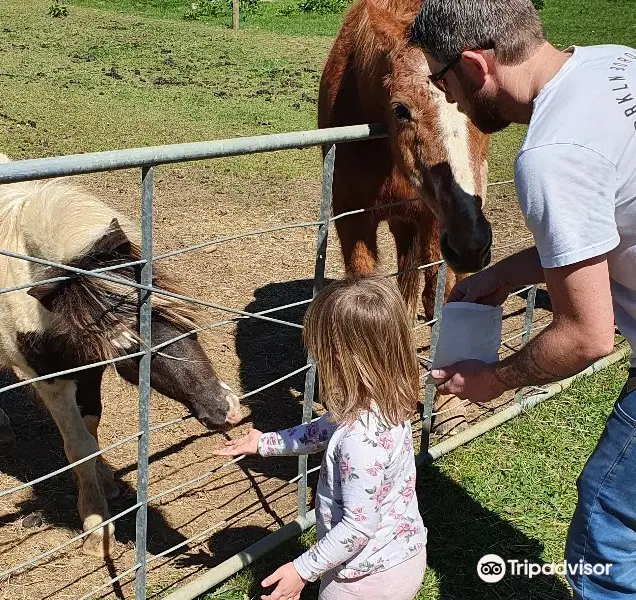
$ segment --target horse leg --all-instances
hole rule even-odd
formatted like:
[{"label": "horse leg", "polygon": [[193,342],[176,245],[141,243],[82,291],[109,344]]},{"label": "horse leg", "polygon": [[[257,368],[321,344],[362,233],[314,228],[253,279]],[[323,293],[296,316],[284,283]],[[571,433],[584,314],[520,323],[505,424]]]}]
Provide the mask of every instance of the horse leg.
[{"label": "horse leg", "polygon": [[15,439],[15,435],[12,429],[9,417],[6,414],[1,408],[0,410],[0,444],[7,444],[12,443]]},{"label": "horse leg", "polygon": [[[54,420],[63,439],[66,456],[71,463],[98,451],[97,442],[88,430],[82,418],[76,399],[77,384],[73,381],[65,380],[57,380],[52,382],[39,382],[35,384],[39,394]],[[83,522],[83,530],[87,531],[99,525],[108,518],[109,513],[106,500],[97,476],[96,461],[94,457],[73,468],[79,489],[78,506],[79,515]],[[114,524],[110,524],[93,532],[84,539],[83,552],[88,555],[103,558],[109,556],[115,549]]]},{"label": "horse leg", "polygon": [[[102,414],[101,385],[104,368],[96,368],[78,373],[76,399],[85,427],[92,436],[99,448],[98,429]],[[96,466],[97,476],[107,499],[111,500],[118,497],[121,492],[115,481],[114,474],[101,455],[96,460]]]},{"label": "horse leg", "polygon": [[416,268],[419,264],[420,250],[417,241],[417,227],[413,222],[402,219],[389,219],[389,228],[394,238],[396,249],[398,273],[397,280],[398,286],[406,304],[409,316],[414,320],[417,313],[417,301],[419,293],[420,273]]},{"label": "horse leg", "polygon": [[336,221],[336,227],[340,242],[347,275],[358,275],[365,276],[372,275],[375,271],[378,259],[377,238],[378,221],[371,216],[363,214],[354,216],[356,218],[345,217]]},{"label": "horse leg", "polygon": [[[460,399],[453,395],[443,396],[437,393],[434,401],[433,412],[441,414],[434,415],[432,422],[432,430],[439,435],[455,435],[467,427],[465,407]],[[441,258],[438,224],[430,211],[428,211],[420,223],[420,251],[423,265],[438,262]],[[425,287],[422,297],[427,320],[434,319],[434,312],[437,280],[440,266],[434,266],[424,270]],[[447,298],[455,282],[455,274],[448,268],[446,274],[444,299]]]}]

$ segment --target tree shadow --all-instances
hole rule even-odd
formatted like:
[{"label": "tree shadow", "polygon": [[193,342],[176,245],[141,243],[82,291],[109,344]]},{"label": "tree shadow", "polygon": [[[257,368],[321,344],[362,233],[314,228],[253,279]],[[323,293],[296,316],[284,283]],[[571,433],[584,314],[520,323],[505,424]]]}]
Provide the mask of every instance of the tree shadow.
[{"label": "tree shadow", "polygon": [[[520,531],[513,525],[477,502],[459,485],[440,472],[436,465],[425,465],[418,470],[418,496],[421,512],[428,530],[427,556],[428,568],[436,575],[439,600],[491,600],[502,599],[529,600],[571,600],[571,594],[566,584],[556,576],[539,575],[531,580],[525,577],[507,575],[500,583],[490,584],[480,581],[476,570],[478,561],[486,554],[497,554],[507,560],[514,559],[542,564],[542,543]],[[259,598],[263,591],[259,582],[281,565],[292,560],[306,549],[298,538],[280,547],[252,566],[249,581],[248,598]],[[266,533],[255,526],[224,532],[224,536],[231,536],[240,541],[236,546],[238,552],[242,549],[241,545],[246,538],[262,537]],[[319,581],[304,589],[302,600],[318,600]],[[421,590],[417,598],[426,599],[430,581]],[[231,543],[231,537],[224,537],[222,543]]]},{"label": "tree shadow", "polygon": [[[246,319],[238,322],[236,334],[236,352],[240,362],[240,383],[244,392],[255,390],[304,366],[308,360],[303,346],[301,329],[256,319]],[[302,407],[305,377],[305,371],[271,387],[245,400],[251,411],[251,419],[255,428],[265,431],[275,431],[298,425],[302,420]],[[243,310],[253,313],[296,302],[312,299],[313,279],[292,281],[268,284],[254,291],[254,299]],[[297,473],[297,463],[294,458],[280,458],[260,459],[249,461],[250,471],[285,480],[295,477]],[[301,325],[308,305],[302,305],[269,314],[275,318]],[[311,467],[318,464],[316,457],[310,457]]]},{"label": "tree shadow", "polygon": [[[61,437],[50,415],[37,399],[34,393],[28,386],[0,394],[0,406],[10,418],[16,439],[11,443],[0,447],[0,472],[26,483],[68,465]],[[15,510],[0,517],[1,525],[22,522],[28,515],[37,515],[43,523],[81,533],[82,526],[77,510],[77,491],[70,469],[32,487],[32,493],[27,499],[19,500],[15,505]],[[148,506],[148,551],[154,554],[187,539],[169,526],[159,511]],[[135,525],[136,511],[132,511],[115,521],[117,541],[125,545],[135,540]],[[118,484],[122,492],[121,496],[109,503],[112,516],[136,504],[136,490],[118,479]],[[12,372],[1,371],[0,376],[0,388],[19,381]]]}]

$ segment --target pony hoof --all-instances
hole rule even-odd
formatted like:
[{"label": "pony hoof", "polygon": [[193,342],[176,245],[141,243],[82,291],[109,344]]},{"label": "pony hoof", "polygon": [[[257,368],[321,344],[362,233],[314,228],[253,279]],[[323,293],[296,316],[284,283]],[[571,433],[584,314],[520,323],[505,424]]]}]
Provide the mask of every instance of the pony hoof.
[{"label": "pony hoof", "polygon": [[85,540],[82,547],[83,554],[93,557],[103,559],[109,558],[114,552],[116,544],[114,533],[114,526],[111,524],[90,534]]}]

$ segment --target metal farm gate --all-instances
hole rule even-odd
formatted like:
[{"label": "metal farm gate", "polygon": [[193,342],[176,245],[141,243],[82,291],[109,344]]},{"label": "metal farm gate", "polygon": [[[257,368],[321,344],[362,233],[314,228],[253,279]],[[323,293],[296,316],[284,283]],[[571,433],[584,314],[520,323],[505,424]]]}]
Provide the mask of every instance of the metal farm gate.
[{"label": "metal farm gate", "polygon": [[[150,503],[207,479],[220,470],[240,461],[241,457],[152,496],[148,495],[148,458],[149,436],[155,431],[175,425],[183,418],[156,424],[149,424],[150,371],[152,354],[197,331],[213,329],[243,319],[260,319],[285,327],[303,328],[299,324],[275,318],[272,314],[287,308],[310,304],[310,299],[255,313],[251,313],[200,299],[182,296],[152,286],[152,262],[241,238],[296,228],[317,228],[317,234],[313,290],[314,296],[324,284],[327,243],[330,226],[336,219],[354,217],[359,213],[386,207],[382,206],[354,211],[333,217],[331,213],[331,193],[335,155],[338,144],[385,137],[382,127],[377,125],[361,125],[347,127],[225,140],[103,152],[14,162],[0,165],[0,184],[30,180],[135,168],[141,170],[141,203],[142,261],[89,271],[0,249],[0,255],[64,269],[71,275],[82,275],[100,278],[136,289],[139,294],[140,351],[110,360],[1,387],[1,393],[39,381],[132,358],[140,358],[138,413],[138,430],[136,434],[122,438],[93,454],[46,475],[0,492],[0,498],[42,482],[121,445],[138,441],[137,502],[100,524],[97,529],[134,511],[136,515],[136,557],[133,565],[102,585],[81,595],[83,589],[73,596],[85,600],[105,590],[121,579],[135,577],[135,600],[146,599],[146,573],[149,564],[194,541],[205,539],[223,527],[222,522],[158,554],[149,557],[146,550],[147,532],[147,508]],[[153,256],[153,178],[157,165],[300,148],[324,146],[322,194],[318,218],[313,221],[233,234],[169,252]],[[294,537],[315,524],[315,513],[307,508],[307,483],[308,469],[306,457],[299,457],[298,476],[286,483],[298,485],[297,517],[273,533],[222,563],[168,596],[170,600],[192,599],[221,582],[281,543]],[[472,426],[456,436],[430,447],[430,429],[435,388],[431,383],[425,385],[422,401],[420,450],[416,457],[418,464],[435,459],[519,414],[570,385],[572,378],[558,384],[519,392],[509,406]],[[151,338],[152,297],[155,293],[228,313],[230,317],[226,320],[206,325],[172,340],[153,346]],[[315,365],[310,360],[307,364],[280,378],[243,395],[241,401],[300,373],[306,373],[301,419],[305,423],[311,421],[316,373]],[[432,328],[428,355],[418,356],[424,364],[430,364],[434,356],[444,291],[446,265],[441,262],[419,266],[418,270],[439,266],[434,319],[416,328]],[[94,530],[89,530],[1,572],[0,581],[6,581],[12,576],[55,554],[69,550]],[[527,293],[524,324],[521,330],[503,341],[506,347],[514,340],[524,345],[536,330],[533,317],[537,286],[530,286],[517,294]],[[110,275],[108,271],[131,265],[140,265],[141,279],[135,283]],[[591,367],[586,373],[593,372],[624,357],[628,348],[620,346],[615,353]],[[34,286],[30,283],[0,290],[1,294]],[[490,185],[511,184],[507,181]]]}]

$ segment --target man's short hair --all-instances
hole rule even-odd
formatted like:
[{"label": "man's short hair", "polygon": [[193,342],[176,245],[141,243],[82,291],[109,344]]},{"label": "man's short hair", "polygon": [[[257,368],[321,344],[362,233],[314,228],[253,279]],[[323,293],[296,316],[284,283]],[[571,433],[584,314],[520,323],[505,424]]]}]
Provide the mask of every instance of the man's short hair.
[{"label": "man's short hair", "polygon": [[526,59],[532,51],[546,39],[539,15],[531,0],[425,0],[422,7],[412,26],[410,34],[411,42],[423,48],[432,58],[442,63],[449,63],[466,50],[477,49],[493,49],[497,60],[505,64],[517,64]]}]

